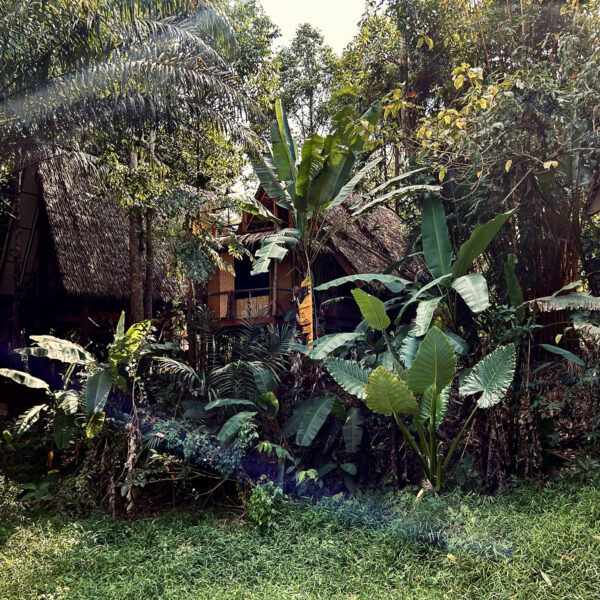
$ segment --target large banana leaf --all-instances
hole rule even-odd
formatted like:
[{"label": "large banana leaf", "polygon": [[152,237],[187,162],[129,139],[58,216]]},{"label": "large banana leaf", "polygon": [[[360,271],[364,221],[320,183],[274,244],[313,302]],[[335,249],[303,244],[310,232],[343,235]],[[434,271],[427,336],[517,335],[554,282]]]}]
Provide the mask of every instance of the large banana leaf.
[{"label": "large banana leaf", "polygon": [[110,373],[105,370],[101,370],[88,377],[85,393],[86,403],[86,410],[87,414],[93,414],[103,411],[109,393],[113,383],[113,379]]},{"label": "large banana leaf", "polygon": [[358,407],[351,407],[348,412],[348,416],[342,430],[346,451],[350,453],[356,452],[362,440],[364,419]]},{"label": "large banana leaf", "polygon": [[237,434],[244,424],[250,420],[256,413],[255,411],[244,411],[232,416],[223,426],[219,432],[217,438],[220,442],[227,443]]},{"label": "large banana leaf", "polygon": [[60,408],[68,415],[74,415],[77,411],[79,407],[80,398],[77,392],[73,390],[67,390],[59,392],[55,395],[60,404]]},{"label": "large banana leaf", "polygon": [[363,317],[371,328],[380,331],[385,331],[389,326],[391,322],[386,312],[384,304],[381,300],[365,292],[357,288],[351,291]]},{"label": "large banana leaf", "polygon": [[41,405],[37,405],[29,409],[18,418],[15,425],[15,431],[17,435],[20,435],[27,432],[31,427],[35,423],[39,420],[42,412],[48,409],[48,404],[43,404]]},{"label": "large banana leaf", "polygon": [[256,253],[251,273],[255,275],[268,272],[272,260],[282,261],[287,254],[289,248],[293,248],[297,244],[300,233],[295,229],[284,229],[266,237],[261,247]]},{"label": "large banana leaf", "polygon": [[340,191],[328,206],[330,209],[345,202],[354,191],[356,187],[369,172],[383,160],[383,157],[379,157],[366,164],[366,166],[359,170],[354,177],[353,177],[342,187]]},{"label": "large banana leaf", "polygon": [[469,239],[460,248],[456,259],[452,266],[452,273],[456,279],[465,274],[472,265],[473,261],[481,255],[506,221],[513,215],[516,209],[499,215],[485,224],[478,227],[473,231]]},{"label": "large banana leaf", "polygon": [[420,346],[416,356],[408,373],[407,382],[408,387],[415,393],[423,393],[432,386],[440,391],[451,383],[454,377],[456,368],[456,356],[446,336],[436,327],[429,330]]},{"label": "large banana leaf", "polygon": [[373,412],[388,416],[395,414],[416,414],[418,411],[418,405],[413,394],[405,383],[389,371],[382,367],[377,367],[370,377],[366,390],[366,401],[367,405]]},{"label": "large banana leaf", "polygon": [[55,360],[58,360],[67,364],[91,364],[94,360],[93,356],[82,347],[76,343],[49,335],[35,335],[30,337],[37,345],[33,347],[21,348],[15,351],[22,355],[29,356],[44,357]]},{"label": "large banana leaf", "polygon": [[63,410],[59,408],[54,415],[53,424],[54,439],[58,450],[65,450],[69,445],[73,437],[73,431],[75,424],[75,419],[74,415],[66,414]]},{"label": "large banana leaf", "polygon": [[270,221],[276,223],[281,223],[281,219],[275,216],[271,211],[267,209],[265,205],[251,196],[236,198],[241,210],[254,216],[261,220]]},{"label": "large banana leaf", "polygon": [[280,181],[293,181],[296,177],[296,166],[297,158],[296,145],[292,137],[287,117],[282,101],[279,98],[275,103],[276,122],[273,125],[271,134],[274,158]]},{"label": "large banana leaf", "polygon": [[250,162],[254,172],[264,190],[270,198],[284,198],[285,194],[277,177],[276,170],[272,157],[268,154],[258,156],[250,156]]},{"label": "large banana leaf", "polygon": [[435,413],[436,419],[435,428],[438,430],[448,410],[450,394],[450,385],[434,396],[434,388],[432,387],[425,391],[419,405],[419,413],[415,415],[413,423],[417,429],[421,428],[429,421],[431,413],[432,403],[435,397],[436,406]]},{"label": "large banana leaf", "polygon": [[472,312],[477,313],[481,312],[489,307],[489,297],[487,281],[480,273],[474,273],[460,277],[452,282],[452,286],[463,299]]},{"label": "large banana leaf", "polygon": [[442,202],[439,198],[429,198],[424,200],[422,208],[422,222],[421,227],[423,242],[423,251],[426,264],[433,277],[437,278],[449,273],[453,252],[449,237],[445,213]]},{"label": "large banana leaf", "polygon": [[331,288],[343,285],[350,282],[362,281],[369,282],[375,282],[384,284],[389,289],[395,293],[399,293],[404,290],[409,281],[394,275],[378,274],[355,274],[342,277],[320,285],[314,289],[317,291],[325,291]]},{"label": "large banana leaf", "polygon": [[442,298],[443,297],[438,297],[421,301],[417,307],[417,312],[415,322],[415,326],[414,335],[417,337],[424,336],[429,329],[433,316],[438,305]]},{"label": "large banana leaf", "polygon": [[513,378],[516,365],[516,359],[515,346],[511,344],[497,349],[475,365],[465,379],[460,388],[461,395],[469,395],[482,392],[476,404],[481,408],[488,408],[500,402],[508,390]]},{"label": "large banana leaf", "polygon": [[350,361],[337,358],[330,358],[325,361],[325,365],[328,371],[335,381],[346,391],[361,399],[365,399],[366,395],[366,386],[369,380],[370,371],[362,367],[355,361]]},{"label": "large banana leaf", "polygon": [[101,432],[104,425],[105,420],[105,416],[106,416],[104,412],[98,412],[89,415],[86,425],[85,431],[88,438],[93,438]]},{"label": "large banana leaf", "polygon": [[249,400],[245,399],[226,398],[222,398],[213,401],[207,404],[204,408],[205,412],[211,410],[215,408],[221,408],[240,405],[255,406],[253,402]]},{"label": "large banana leaf", "polygon": [[4,369],[0,369],[0,376],[8,378],[21,385],[31,388],[49,390],[49,385],[42,380],[32,376],[27,373],[16,370],[3,368]]},{"label": "large banana leaf", "polygon": [[295,193],[293,199],[294,206],[299,213],[305,214],[307,210],[307,194],[312,180],[322,169],[325,157],[322,153],[324,142],[324,138],[316,134],[311,134],[305,141],[302,147],[302,156],[295,184]]},{"label": "large banana leaf", "polygon": [[334,396],[329,395],[324,397],[316,398],[307,407],[304,412],[300,421],[296,437],[296,444],[306,447],[310,445],[322,427],[332,410],[335,400]]},{"label": "large banana leaf", "polygon": [[323,336],[308,346],[303,346],[299,344],[292,345],[291,348],[306,355],[313,360],[322,360],[338,348],[362,338],[364,334],[354,332],[348,333],[331,334]]}]

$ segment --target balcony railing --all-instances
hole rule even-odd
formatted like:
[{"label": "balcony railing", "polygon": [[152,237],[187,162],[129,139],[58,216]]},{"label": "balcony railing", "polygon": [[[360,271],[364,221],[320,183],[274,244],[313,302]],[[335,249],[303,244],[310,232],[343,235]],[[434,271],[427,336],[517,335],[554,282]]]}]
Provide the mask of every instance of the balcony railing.
[{"label": "balcony railing", "polygon": [[[273,301],[277,302],[281,294],[293,292],[291,288],[276,288],[266,287],[262,288],[241,289],[218,292],[214,292],[207,294],[207,303],[209,308],[221,319],[234,320],[247,317],[249,307],[254,313],[260,310],[273,305]],[[226,302],[221,301],[225,296]]]}]

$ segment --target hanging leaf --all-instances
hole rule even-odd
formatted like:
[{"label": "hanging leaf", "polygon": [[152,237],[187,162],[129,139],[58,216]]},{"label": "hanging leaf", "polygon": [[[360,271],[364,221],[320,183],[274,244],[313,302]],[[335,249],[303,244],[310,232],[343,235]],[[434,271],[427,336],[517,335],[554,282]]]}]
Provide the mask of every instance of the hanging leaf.
[{"label": "hanging leaf", "polygon": [[275,384],[272,373],[266,368],[257,368],[253,370],[253,375],[256,386],[260,394],[264,395],[273,392]]},{"label": "hanging leaf", "polygon": [[439,198],[434,199],[430,198],[423,201],[422,214],[422,222],[423,252],[427,266],[433,277],[437,278],[450,273],[450,265],[452,258],[453,252],[449,237],[445,213],[442,202]]},{"label": "hanging leaf", "polygon": [[572,362],[580,366],[585,366],[585,363],[573,353],[567,350],[553,345],[545,344],[539,344],[546,350],[554,354],[559,355]]},{"label": "hanging leaf", "polygon": [[60,404],[60,408],[68,415],[74,415],[78,411],[80,399],[78,393],[73,390],[60,391],[62,392],[57,393],[56,398]]},{"label": "hanging leaf", "polygon": [[296,437],[296,444],[306,447],[310,445],[322,427],[332,410],[335,399],[333,395],[323,397],[315,398],[307,407],[302,416],[298,429]]},{"label": "hanging leaf", "polygon": [[258,397],[256,401],[256,405],[264,412],[268,419],[273,419],[277,414],[279,410],[279,402],[277,398],[273,392],[269,392],[265,394]]},{"label": "hanging leaf", "polygon": [[238,413],[230,418],[223,426],[219,432],[217,439],[223,443],[228,443],[252,417],[257,414],[255,411],[247,411]]},{"label": "hanging leaf", "polygon": [[300,233],[297,229],[284,229],[266,237],[261,247],[256,253],[251,273],[253,275],[264,273],[268,273],[271,262],[273,260],[281,262],[287,254],[289,249],[295,247],[298,241]]},{"label": "hanging leaf", "polygon": [[343,285],[347,283],[355,283],[356,281],[373,282],[380,283],[384,285],[394,293],[399,293],[404,290],[409,281],[394,275],[370,274],[355,274],[353,275],[345,276],[320,285],[315,288],[315,291],[325,291],[335,287]]},{"label": "hanging leaf", "polygon": [[369,379],[370,371],[363,368],[355,361],[344,360],[337,358],[330,358],[325,361],[325,366],[332,377],[344,390],[360,399],[365,399],[366,395],[366,386]]},{"label": "hanging leaf", "polygon": [[86,410],[87,414],[98,413],[103,411],[109,393],[113,383],[113,379],[108,371],[101,370],[88,377],[85,393],[86,403]]},{"label": "hanging leaf", "polygon": [[408,373],[407,386],[415,393],[423,393],[432,386],[437,390],[441,390],[450,384],[454,378],[456,367],[456,356],[446,336],[436,327],[429,330],[420,346],[416,356]]},{"label": "hanging leaf", "polygon": [[417,307],[417,312],[415,322],[414,336],[419,337],[424,336],[429,329],[433,316],[438,305],[442,298],[443,297],[437,297],[431,299],[420,301]]},{"label": "hanging leaf", "polygon": [[487,281],[480,273],[474,273],[460,277],[452,282],[452,286],[463,299],[472,312],[477,313],[481,312],[489,307],[489,297]]},{"label": "hanging leaf", "polygon": [[361,413],[359,408],[355,407],[351,407],[348,412],[348,416],[342,430],[345,445],[347,453],[355,453],[358,449],[361,443],[363,434],[363,428],[364,418]]},{"label": "hanging leaf", "polygon": [[386,313],[385,307],[383,302],[377,298],[357,288],[352,290],[352,294],[359,307],[361,314],[371,328],[380,331],[385,331],[389,326],[391,322]]},{"label": "hanging leaf", "polygon": [[209,403],[205,406],[205,410],[208,411],[217,408],[221,408],[233,406],[242,405],[254,406],[254,404],[251,400],[243,399],[224,398],[222,399],[218,399]]},{"label": "hanging leaf", "polygon": [[473,367],[460,387],[460,395],[468,395],[483,392],[476,403],[481,408],[488,408],[500,402],[510,387],[516,366],[516,359],[515,346],[511,344],[497,349]]},{"label": "hanging leaf", "polygon": [[93,356],[87,352],[79,345],[72,342],[48,335],[30,336],[37,345],[33,347],[20,348],[14,351],[24,356],[32,356],[54,360],[58,360],[67,364],[78,364],[80,365],[93,363],[94,359]]},{"label": "hanging leaf", "polygon": [[456,259],[452,266],[451,270],[455,278],[465,275],[468,270],[476,259],[485,251],[489,244],[507,220],[515,213],[516,209],[499,215],[485,224],[478,227],[474,230],[468,240],[460,248]]},{"label": "hanging leaf", "polygon": [[75,424],[75,417],[71,414],[66,414],[62,409],[58,409],[55,414],[53,424],[54,439],[58,450],[65,450],[69,445],[73,437],[73,432]]},{"label": "hanging leaf", "polygon": [[312,348],[310,349],[303,346],[294,346],[295,349],[304,353],[313,360],[322,360],[334,351],[339,348],[364,337],[361,333],[352,332],[352,333],[329,334],[320,338],[315,342],[311,344]]},{"label": "hanging leaf", "polygon": [[15,426],[15,432],[17,435],[21,435],[27,432],[32,426],[35,423],[39,420],[42,412],[48,409],[48,404],[43,404],[41,405],[37,405],[28,410],[17,419]]},{"label": "hanging leaf", "polygon": [[43,389],[49,391],[49,387],[47,383],[42,380],[32,376],[27,373],[11,369],[4,369],[0,369],[0,376],[8,378],[21,385],[34,389]]},{"label": "hanging leaf", "polygon": [[88,438],[92,438],[100,434],[104,425],[105,419],[105,412],[98,412],[90,415],[87,422],[86,427],[86,435]]},{"label": "hanging leaf", "polygon": [[408,388],[405,383],[393,374],[382,367],[378,367],[370,376],[366,391],[367,395],[366,402],[368,407],[375,413],[390,416],[394,414],[415,414],[418,410],[418,405],[413,394]]}]

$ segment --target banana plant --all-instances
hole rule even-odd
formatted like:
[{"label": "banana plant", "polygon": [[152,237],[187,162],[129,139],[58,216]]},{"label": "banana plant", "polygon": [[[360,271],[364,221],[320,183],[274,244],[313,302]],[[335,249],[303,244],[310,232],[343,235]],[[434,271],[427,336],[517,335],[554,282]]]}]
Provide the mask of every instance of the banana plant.
[{"label": "banana plant", "polygon": [[[29,337],[33,342],[32,346],[18,349],[14,351],[24,357],[48,358],[68,365],[61,390],[53,392],[46,382],[25,372],[12,369],[0,369],[0,376],[7,378],[20,385],[33,389],[44,390],[48,402],[34,406],[19,417],[15,426],[15,433],[19,436],[24,435],[44,416],[48,416],[52,421],[54,439],[57,449],[62,450],[68,448],[74,438],[79,424],[84,428],[86,437],[91,438],[99,434],[104,426],[105,418],[105,406],[111,389],[118,387],[125,390],[127,386],[127,381],[134,370],[132,366],[150,329],[150,321],[133,324],[125,333],[123,312],[118,323],[113,341],[109,348],[109,362],[107,366],[101,364],[87,351],[76,343],[49,335],[37,335]],[[69,386],[76,368],[86,368],[86,380],[83,392]]]},{"label": "banana plant", "polygon": [[[379,365],[372,371],[354,361],[331,359],[325,360],[325,365],[332,377],[343,389],[361,399],[375,413],[393,417],[422,468],[425,479],[436,489],[441,488],[453,456],[467,428],[479,408],[490,408],[502,400],[512,382],[516,365],[515,345],[507,345],[498,348],[473,367],[460,386],[460,396],[479,394],[474,408],[449,448],[445,450],[437,435],[439,429],[444,420],[449,405],[450,391],[456,374],[457,358],[449,338],[437,327],[430,328],[409,364],[394,347],[387,332],[391,322],[382,301],[360,290],[353,290],[354,294],[362,314],[370,327],[380,332],[388,348],[390,358],[388,366]],[[405,424],[400,415],[412,415],[413,433]]]},{"label": "banana plant", "polygon": [[[276,120],[271,131],[271,150],[263,155],[252,159],[254,171],[266,193],[272,198],[279,199],[277,204],[289,210],[294,227],[280,229],[266,238],[261,248],[257,251],[252,274],[267,273],[272,260],[281,262],[291,249],[295,252],[296,262],[301,270],[301,280],[312,300],[311,267],[333,235],[350,221],[355,220],[394,198],[425,192],[438,191],[440,186],[410,185],[387,191],[392,184],[398,183],[423,169],[405,173],[378,187],[352,207],[349,217],[338,223],[327,222],[327,212],[347,202],[363,179],[382,161],[382,157],[371,160],[353,175],[353,171],[359,155],[363,151],[378,122],[382,112],[381,103],[375,103],[357,120],[348,108],[334,116],[331,133],[324,138],[314,132],[304,141],[300,155],[292,136],[284,108],[280,100],[275,103]],[[258,217],[280,223],[276,216],[263,208],[248,206],[254,203],[249,199],[245,205]],[[308,337],[312,340],[312,331]]]}]

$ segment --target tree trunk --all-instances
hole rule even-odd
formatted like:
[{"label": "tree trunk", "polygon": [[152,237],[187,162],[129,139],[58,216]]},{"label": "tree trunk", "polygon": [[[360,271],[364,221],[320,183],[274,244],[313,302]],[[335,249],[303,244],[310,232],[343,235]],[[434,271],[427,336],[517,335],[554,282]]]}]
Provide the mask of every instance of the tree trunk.
[{"label": "tree trunk", "polygon": [[146,260],[145,269],[144,300],[144,319],[153,319],[154,274],[154,242],[152,229],[153,221],[153,209],[149,208],[146,213],[145,234],[145,256]]},{"label": "tree trunk", "polygon": [[[144,302],[143,298],[144,290],[143,286],[142,233],[142,220],[141,213],[136,208],[132,208],[129,217],[129,292],[130,296],[129,319],[129,323],[135,323],[144,320]],[[131,170],[137,169],[138,164],[136,150],[133,144],[130,150],[130,157],[129,166]]]}]

